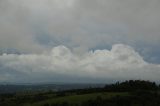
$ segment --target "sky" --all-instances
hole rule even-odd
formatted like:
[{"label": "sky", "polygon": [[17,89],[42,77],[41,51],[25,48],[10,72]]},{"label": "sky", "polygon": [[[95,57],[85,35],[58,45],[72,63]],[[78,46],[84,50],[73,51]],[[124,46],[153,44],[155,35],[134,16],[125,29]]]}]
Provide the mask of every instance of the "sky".
[{"label": "sky", "polygon": [[159,14],[160,6],[160,0],[0,0],[0,82],[19,82],[23,83],[34,82],[57,82],[94,83],[101,83],[125,80],[134,79],[150,80],[153,81],[160,82],[160,48],[159,50],[160,42],[160,12]]}]

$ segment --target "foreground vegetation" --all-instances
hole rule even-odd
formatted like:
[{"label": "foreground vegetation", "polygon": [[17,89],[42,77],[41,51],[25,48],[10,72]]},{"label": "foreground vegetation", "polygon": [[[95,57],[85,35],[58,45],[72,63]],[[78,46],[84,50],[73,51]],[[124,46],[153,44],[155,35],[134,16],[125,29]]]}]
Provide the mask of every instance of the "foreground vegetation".
[{"label": "foreground vegetation", "polygon": [[1,94],[0,97],[0,106],[160,106],[160,87],[153,82],[136,80],[137,81],[129,80],[131,81],[127,81],[120,83],[118,82],[115,84],[106,85],[104,88],[94,88],[82,89],[72,90],[57,92],[47,91],[49,92],[35,92],[29,93],[27,92],[23,93],[5,94]]}]

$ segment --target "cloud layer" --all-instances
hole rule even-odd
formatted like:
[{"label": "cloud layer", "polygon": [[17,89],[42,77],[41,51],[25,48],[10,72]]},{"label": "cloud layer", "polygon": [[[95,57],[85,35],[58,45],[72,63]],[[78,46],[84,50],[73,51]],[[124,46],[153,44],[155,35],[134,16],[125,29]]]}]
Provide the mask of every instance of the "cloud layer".
[{"label": "cloud layer", "polygon": [[133,48],[127,45],[120,44],[117,44],[113,45],[111,50],[103,49],[105,50],[99,50],[87,52],[86,53],[77,55],[77,54],[68,48],[64,46],[59,46],[55,47],[50,51],[45,52],[41,54],[23,54],[19,55],[13,54],[4,54],[0,56],[0,80],[1,82],[5,81],[26,82],[43,82],[47,81],[52,82],[100,82],[120,80],[134,79],[138,79],[151,80],[159,82],[160,80],[159,78],[160,74],[160,65],[156,65],[148,63],[145,61],[143,59]]},{"label": "cloud layer", "polygon": [[160,1],[158,0],[125,0],[121,1],[117,0],[100,0],[102,1],[94,0],[42,0],[0,0],[0,48],[14,48],[26,53],[38,53],[44,50],[48,50],[53,47],[60,45],[64,45],[69,48],[74,48],[79,51],[85,51],[92,49],[97,49],[101,48],[106,49],[110,48],[113,44],[121,43],[133,46],[144,58],[146,60],[153,63],[160,63],[160,50],[157,50],[160,44],[159,28],[160,26],[160,13],[159,15],[160,5],[159,7]]},{"label": "cloud layer", "polygon": [[[160,44],[160,20],[159,22],[160,16],[160,0],[82,0],[0,0],[0,81],[30,82],[57,81],[66,81],[71,82],[75,81],[84,82],[103,82],[112,80],[135,79],[143,79],[159,81],[160,69],[160,49],[158,49]],[[3,54],[5,50],[9,54]],[[58,46],[63,45],[65,46]]]}]

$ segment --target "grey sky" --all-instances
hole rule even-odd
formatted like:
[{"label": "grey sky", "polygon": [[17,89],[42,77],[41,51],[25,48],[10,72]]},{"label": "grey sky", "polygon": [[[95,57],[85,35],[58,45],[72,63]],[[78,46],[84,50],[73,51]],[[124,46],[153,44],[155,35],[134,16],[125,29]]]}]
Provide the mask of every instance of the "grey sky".
[{"label": "grey sky", "polygon": [[[45,52],[49,53],[53,48],[58,46],[63,45],[71,51],[75,55],[83,55],[87,53],[91,50],[96,50],[100,49],[111,50],[112,46],[116,44],[122,44],[127,45],[133,48],[147,64],[160,65],[160,52],[159,48],[160,34],[160,12],[159,14],[160,6],[160,0],[0,0],[0,49],[13,49],[18,50],[22,53],[33,55],[33,54],[38,55],[42,54]],[[5,64],[0,60],[1,61],[0,65]]]}]

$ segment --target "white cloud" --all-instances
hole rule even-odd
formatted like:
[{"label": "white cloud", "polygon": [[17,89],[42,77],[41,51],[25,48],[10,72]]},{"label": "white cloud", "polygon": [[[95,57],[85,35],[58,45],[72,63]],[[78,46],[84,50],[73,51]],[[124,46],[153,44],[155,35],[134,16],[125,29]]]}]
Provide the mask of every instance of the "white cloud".
[{"label": "white cloud", "polygon": [[[113,44],[118,43],[123,43],[131,45],[135,45],[140,42],[145,43],[150,46],[159,45],[160,38],[159,33],[160,21],[159,23],[160,16],[159,12],[160,8],[159,4],[160,2],[159,0],[125,0],[121,1],[117,0],[63,0],[0,0],[0,48],[15,48],[21,51],[28,52],[32,52],[36,53],[45,49],[43,43],[44,40],[37,41],[37,36],[45,36],[42,38],[50,39],[49,46],[51,45],[51,47],[59,44],[64,45],[68,47],[73,47],[77,46],[81,48],[94,48],[100,45],[104,46]],[[149,48],[148,46],[145,48]]]},{"label": "white cloud", "polygon": [[116,44],[114,45],[113,45],[111,50],[99,50],[87,52],[83,54],[78,55],[66,47],[64,46],[60,46],[54,47],[49,53],[48,51],[41,54],[23,54],[19,55],[13,54],[4,54],[0,56],[0,65],[1,67],[0,72],[1,76],[0,81],[17,81],[17,79],[22,81],[23,83],[27,79],[32,79],[32,81],[40,81],[39,78],[42,81],[47,81],[47,77],[49,81],[55,81],[57,77],[61,78],[62,75],[64,79],[59,79],[59,81],[63,81],[66,82],[69,80],[68,77],[72,77],[72,81],[79,82],[76,78],[80,78],[80,79],[84,77],[88,79],[97,79],[97,82],[102,79],[107,80],[117,80],[138,79],[142,79],[149,80],[160,81],[159,77],[160,75],[160,65],[148,64],[150,63],[145,62],[141,56],[131,47],[126,45],[120,44]]}]

